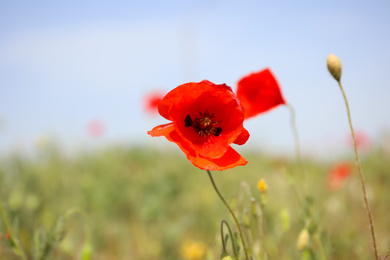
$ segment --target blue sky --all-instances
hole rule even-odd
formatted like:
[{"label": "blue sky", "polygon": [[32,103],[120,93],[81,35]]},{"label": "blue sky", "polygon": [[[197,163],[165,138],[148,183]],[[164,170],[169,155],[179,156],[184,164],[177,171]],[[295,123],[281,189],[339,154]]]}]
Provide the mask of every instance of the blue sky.
[{"label": "blue sky", "polygon": [[[390,80],[388,75],[390,67],[390,1],[149,1],[1,1],[0,9],[0,150],[3,154],[16,149],[31,149],[38,138],[44,136],[55,139],[62,146],[69,149],[114,143],[155,145],[163,142],[146,136],[146,131],[158,124],[165,123],[164,119],[145,114],[142,108],[142,98],[151,91],[161,89],[167,92],[182,83],[207,79],[216,83],[225,83],[235,88],[236,83],[243,75],[269,67],[277,77],[286,100],[294,106],[297,114],[297,125],[304,151],[312,153],[331,153],[348,149],[346,138],[349,131],[344,103],[336,82],[330,76],[326,68],[326,59],[329,53],[334,53],[341,59],[343,66],[342,82],[349,99],[355,129],[365,132],[378,142],[382,133],[390,129]],[[282,107],[244,123],[252,135],[247,145],[277,153],[292,150],[294,142],[290,128],[288,108]],[[107,132],[98,140],[92,139],[86,132],[86,124],[96,118],[105,122]]]}]

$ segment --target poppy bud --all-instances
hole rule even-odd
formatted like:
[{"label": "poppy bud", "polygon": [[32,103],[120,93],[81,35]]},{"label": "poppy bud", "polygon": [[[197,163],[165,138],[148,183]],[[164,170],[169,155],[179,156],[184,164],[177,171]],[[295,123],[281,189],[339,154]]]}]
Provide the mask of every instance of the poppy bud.
[{"label": "poppy bud", "polygon": [[342,66],[340,61],[336,55],[332,54],[330,54],[327,59],[327,66],[330,73],[336,80],[336,81],[340,81],[342,72]]},{"label": "poppy bud", "polygon": [[243,219],[243,223],[245,227],[249,229],[251,225],[250,215],[249,215],[247,210],[245,210]]},{"label": "poppy bud", "polygon": [[255,217],[257,217],[258,212],[257,211],[257,206],[256,201],[252,196],[251,201],[251,207],[252,215]]}]

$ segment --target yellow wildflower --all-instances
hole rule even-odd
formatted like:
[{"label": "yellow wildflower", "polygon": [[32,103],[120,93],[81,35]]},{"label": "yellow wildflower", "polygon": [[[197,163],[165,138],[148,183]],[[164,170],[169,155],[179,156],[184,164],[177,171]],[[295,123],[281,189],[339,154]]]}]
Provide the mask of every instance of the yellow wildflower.
[{"label": "yellow wildflower", "polygon": [[181,253],[183,258],[187,260],[199,260],[204,258],[206,251],[206,247],[204,243],[196,241],[189,240],[189,241],[184,242],[181,248]]},{"label": "yellow wildflower", "polygon": [[260,179],[258,183],[258,188],[262,193],[266,193],[268,188],[268,187],[264,179]]}]

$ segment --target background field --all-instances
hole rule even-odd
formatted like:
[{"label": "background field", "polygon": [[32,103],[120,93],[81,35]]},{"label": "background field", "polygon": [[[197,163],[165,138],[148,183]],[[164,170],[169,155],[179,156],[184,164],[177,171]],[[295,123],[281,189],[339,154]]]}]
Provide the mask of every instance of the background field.
[{"label": "background field", "polygon": [[[34,234],[39,230],[51,230],[59,217],[75,206],[84,211],[90,223],[92,237],[93,259],[183,259],[181,252],[186,243],[193,241],[206,246],[207,250],[204,259],[219,259],[221,248],[219,230],[220,220],[225,219],[234,227],[230,216],[212,188],[206,172],[193,167],[183,154],[169,148],[155,149],[139,147],[107,147],[94,151],[65,156],[55,144],[47,144],[37,149],[36,157],[28,158],[16,153],[2,159],[0,169],[0,198],[25,250],[31,258],[34,251]],[[249,162],[246,166],[213,173],[217,185],[228,200],[236,198],[235,208],[241,219],[246,208],[250,210],[249,189],[256,200],[260,202],[260,192],[257,188],[258,179],[264,178],[268,184],[267,203],[263,209],[264,222],[263,231],[265,248],[270,259],[300,259],[303,253],[296,248],[298,234],[304,228],[308,209],[318,221],[315,230],[319,230],[328,259],[373,259],[366,213],[363,207],[360,182],[356,171],[339,190],[328,190],[326,183],[327,176],[333,164],[342,161],[353,162],[353,153],[333,161],[305,159],[304,163],[307,173],[307,193],[312,203],[301,205],[295,195],[295,187],[299,193],[304,191],[303,175],[300,166],[293,159],[266,155],[266,152],[243,150]],[[362,155],[362,166],[365,173],[377,234],[379,249],[383,254],[390,249],[390,223],[389,219],[390,175],[388,144],[383,143]],[[65,237],[50,254],[51,259],[78,259],[86,237],[86,225],[81,215],[74,214],[65,220]],[[0,259],[19,259],[12,252],[10,245],[4,237],[0,241]],[[319,259],[318,247],[312,236],[308,246],[314,254],[310,259]],[[289,229],[286,225],[286,217],[282,216],[288,214]],[[4,236],[4,226],[2,222],[0,231]]]},{"label": "background field", "polygon": [[[342,82],[348,97],[356,133],[365,133],[372,142],[370,149],[361,149],[361,159],[374,218],[380,253],[390,252],[390,136],[390,76],[390,1],[308,1],[263,1],[253,0],[231,1],[183,1],[175,0],[125,1],[68,0],[64,1],[23,1],[0,1],[0,202],[29,259],[42,259],[44,252],[51,259],[79,259],[86,260],[91,246],[93,259],[153,260],[158,259],[218,259],[221,253],[220,220],[225,219],[234,227],[231,217],[213,189],[206,173],[194,167],[176,147],[162,138],[151,138],[145,132],[167,121],[156,113],[145,113],[145,101],[152,92],[165,93],[186,82],[198,82],[206,79],[217,84],[226,83],[235,91],[239,80],[244,76],[268,67],[274,72],[286,101],[294,106],[307,177],[305,181],[301,165],[295,160],[293,136],[290,129],[290,110],[281,107],[244,123],[251,136],[246,145],[236,149],[248,159],[248,166],[212,173],[221,191],[232,204],[244,224],[250,211],[250,195],[260,204],[263,197],[256,185],[262,177],[268,185],[267,201],[260,219],[251,219],[250,228],[244,230],[245,236],[261,221],[262,246],[269,259],[324,259],[324,253],[331,259],[374,259],[366,213],[363,206],[360,182],[356,169],[340,189],[332,190],[327,187],[328,174],[335,164],[346,161],[354,166],[354,154],[345,141],[349,134],[344,101],[336,83],[327,70],[326,59],[331,52],[340,58],[343,68]],[[0,259],[19,259],[14,252],[2,221],[0,221]],[[310,238],[305,250],[297,250],[298,235],[305,227],[309,230]],[[182,254],[192,248],[201,254]]]}]

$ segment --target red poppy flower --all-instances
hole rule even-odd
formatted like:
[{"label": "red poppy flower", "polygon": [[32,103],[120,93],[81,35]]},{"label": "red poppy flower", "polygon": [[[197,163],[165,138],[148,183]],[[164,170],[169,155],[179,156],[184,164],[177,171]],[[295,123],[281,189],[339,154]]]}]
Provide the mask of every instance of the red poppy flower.
[{"label": "red poppy flower", "polygon": [[105,130],[105,126],[103,122],[97,119],[95,119],[88,123],[87,127],[87,131],[90,136],[94,138],[98,138],[102,136],[103,135]]},{"label": "red poppy flower", "polygon": [[[355,131],[355,137],[357,148],[365,151],[369,150],[371,146],[371,142],[370,138],[367,134],[362,131]],[[353,139],[351,134],[349,132],[348,137],[348,145],[352,148],[354,148],[354,144]]]},{"label": "red poppy flower", "polygon": [[158,106],[160,102],[164,96],[162,93],[163,92],[155,91],[155,92],[148,94],[144,99],[144,110],[151,114],[157,113],[158,109]]},{"label": "red poppy flower", "polygon": [[346,179],[351,175],[353,171],[351,165],[347,163],[342,163],[335,165],[331,170],[328,176],[327,182],[328,188],[334,190],[338,189],[342,187]]},{"label": "red poppy flower", "polygon": [[230,87],[224,84],[218,85],[205,80],[198,83],[187,83],[179,86],[168,93],[160,102],[158,108],[160,115],[173,122],[167,124],[158,126],[147,133],[153,136],[165,136],[168,140],[177,144],[195,166],[207,170],[223,170],[240,165],[244,165],[248,162],[229,145],[233,143],[241,145],[245,143],[249,137],[249,133],[243,126],[244,116],[244,112],[237,98]]},{"label": "red poppy flower", "polygon": [[259,72],[253,73],[249,75],[244,77],[238,82],[237,89],[237,96],[240,101],[243,108],[245,112],[245,118],[249,118],[257,115],[257,114],[265,112],[277,106],[283,104],[287,104],[282,96],[281,91],[277,82],[271,71],[267,68]]},{"label": "red poppy flower", "polygon": [[8,231],[6,231],[4,238],[5,239],[7,240],[10,239],[10,235]]}]

